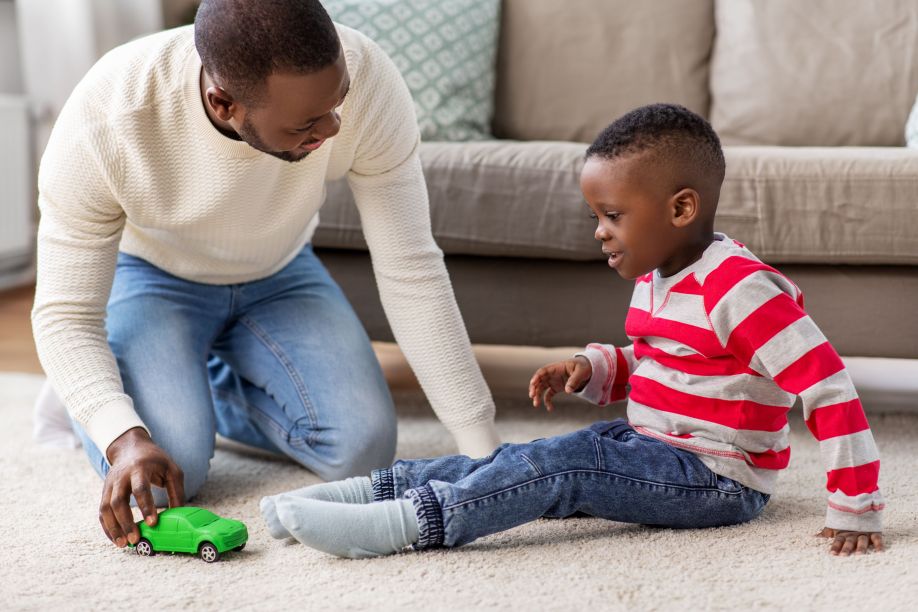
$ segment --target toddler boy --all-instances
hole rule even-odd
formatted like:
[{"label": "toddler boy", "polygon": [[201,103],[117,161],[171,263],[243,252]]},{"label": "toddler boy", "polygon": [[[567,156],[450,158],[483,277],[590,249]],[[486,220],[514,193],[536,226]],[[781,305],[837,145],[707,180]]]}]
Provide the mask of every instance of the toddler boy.
[{"label": "toddler boy", "polygon": [[600,405],[628,397],[627,420],[597,423],[581,431],[523,444],[505,444],[484,459],[455,456],[397,462],[366,477],[318,485],[261,500],[262,512],[274,537],[292,536],[304,544],[343,557],[386,555],[407,548],[453,547],[543,517],[565,517],[579,512],[611,520],[683,528],[709,527],[747,522],[762,512],[789,457],[787,412],[800,395],[807,426],[820,444],[830,493],[823,536],[834,538],[829,552],[843,555],[883,549],[881,514],[884,504],[878,488],[879,457],[858,396],[839,356],[804,310],[802,293],[791,281],[756,257],[740,243],[714,231],[714,217],[726,166],[719,139],[706,120],[680,106],[657,104],[635,109],[606,128],[587,151],[580,185],[597,226],[594,234],[613,269],[636,284],[625,327],[632,344],[624,348],[592,343],[571,359],[542,367],[531,378],[529,395],[536,407],[564,390]]}]

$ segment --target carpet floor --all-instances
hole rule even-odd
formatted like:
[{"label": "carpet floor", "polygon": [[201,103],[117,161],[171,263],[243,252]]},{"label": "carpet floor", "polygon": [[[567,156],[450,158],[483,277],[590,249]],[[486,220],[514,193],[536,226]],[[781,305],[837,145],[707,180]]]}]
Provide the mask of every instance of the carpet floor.
[{"label": "carpet floor", "polygon": [[[918,415],[878,414],[869,417],[884,460],[880,483],[888,502],[886,525],[887,553],[837,559],[827,554],[827,542],[813,535],[822,527],[825,493],[818,449],[798,417],[791,420],[794,457],[762,517],[746,525],[706,530],[671,530],[590,519],[542,520],[453,549],[358,561],[333,558],[290,541],[273,541],[258,514],[259,497],[316,482],[315,477],[292,463],[220,443],[208,483],[193,504],[245,522],[251,535],[246,549],[212,565],[187,555],[143,557],[108,544],[97,522],[97,506],[102,485],[80,451],[47,450],[31,441],[31,404],[42,382],[39,376],[0,373],[0,483],[0,607],[7,610],[214,609],[418,609],[441,610],[503,609],[697,610],[701,609],[914,610],[918,597],[918,490],[915,469],[918,447]],[[499,400],[498,429],[507,441],[520,441],[570,431],[594,421],[622,415],[567,401],[550,415],[529,409],[524,400]],[[418,457],[454,452],[451,440],[418,395],[399,396],[399,457]]]}]

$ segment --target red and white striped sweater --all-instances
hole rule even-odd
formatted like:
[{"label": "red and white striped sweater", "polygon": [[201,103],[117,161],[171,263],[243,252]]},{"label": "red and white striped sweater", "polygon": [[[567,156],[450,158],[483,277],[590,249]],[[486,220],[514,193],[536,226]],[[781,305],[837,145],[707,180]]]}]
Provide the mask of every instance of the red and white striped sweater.
[{"label": "red and white striped sweater", "polygon": [[881,531],[884,502],[878,488],[879,456],[854,385],[836,351],[804,310],[802,293],[792,282],[757,258],[741,244],[719,233],[700,260],[671,277],[662,278],[656,271],[637,279],[625,326],[633,345],[622,348],[592,343],[581,354],[590,360],[594,374],[579,396],[600,405],[628,397],[628,420],[641,433],[693,452],[714,472],[768,494],[773,492],[778,472],[789,464],[790,452],[786,414],[800,395],[807,426],[819,443],[827,474],[828,502],[826,526],[840,530]]}]

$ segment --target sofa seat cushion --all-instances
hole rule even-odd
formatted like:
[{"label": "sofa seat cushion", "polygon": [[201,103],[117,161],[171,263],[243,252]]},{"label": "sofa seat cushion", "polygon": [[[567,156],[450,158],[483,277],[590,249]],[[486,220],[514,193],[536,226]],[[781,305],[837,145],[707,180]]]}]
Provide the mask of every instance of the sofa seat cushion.
[{"label": "sofa seat cushion", "polygon": [[[715,228],[744,243],[768,263],[874,264],[918,264],[918,151],[901,148],[838,148],[726,147],[727,171]],[[604,259],[593,236],[595,226],[578,186],[586,144],[559,142],[486,141],[470,143],[423,143],[420,150],[430,198],[433,233],[446,254],[592,260]],[[328,196],[314,240],[315,246],[366,249],[357,212],[345,181],[328,184]]]}]

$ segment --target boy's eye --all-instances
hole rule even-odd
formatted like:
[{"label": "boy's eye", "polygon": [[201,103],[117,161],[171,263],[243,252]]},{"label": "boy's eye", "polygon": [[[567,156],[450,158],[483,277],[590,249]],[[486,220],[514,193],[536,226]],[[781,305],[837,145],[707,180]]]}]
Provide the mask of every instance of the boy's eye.
[{"label": "boy's eye", "polygon": [[609,212],[611,213],[606,213],[605,216],[611,220],[615,221],[619,218],[621,213],[615,212]]}]

